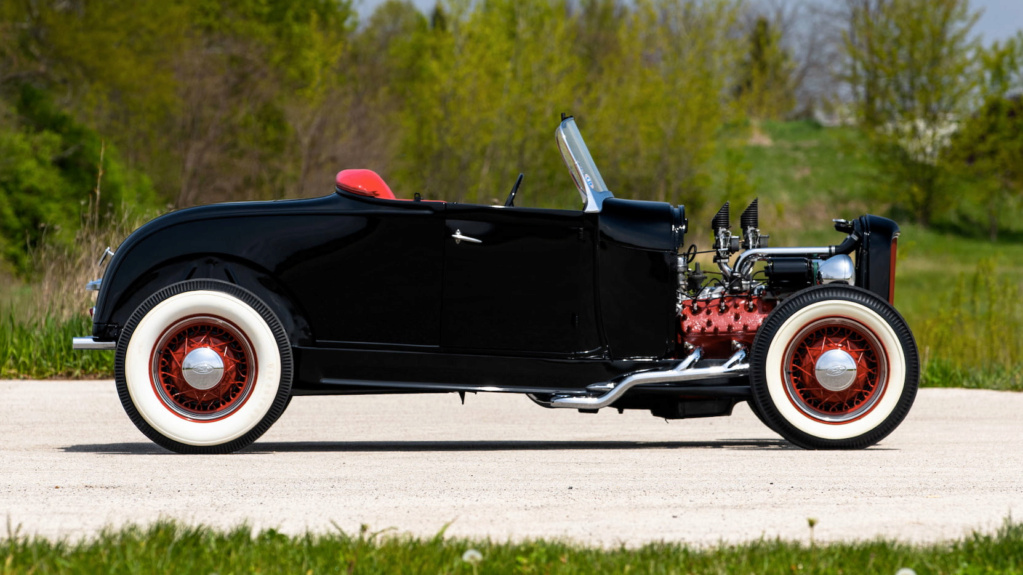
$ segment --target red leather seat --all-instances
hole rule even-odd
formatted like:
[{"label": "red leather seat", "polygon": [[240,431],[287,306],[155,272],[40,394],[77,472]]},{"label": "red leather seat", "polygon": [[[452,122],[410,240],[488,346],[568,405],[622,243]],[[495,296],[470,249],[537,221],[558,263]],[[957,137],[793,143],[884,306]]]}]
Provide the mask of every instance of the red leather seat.
[{"label": "red leather seat", "polygon": [[347,169],[338,173],[336,177],[336,184],[339,189],[356,194],[383,199],[397,199],[390,188],[376,172],[366,169]]}]

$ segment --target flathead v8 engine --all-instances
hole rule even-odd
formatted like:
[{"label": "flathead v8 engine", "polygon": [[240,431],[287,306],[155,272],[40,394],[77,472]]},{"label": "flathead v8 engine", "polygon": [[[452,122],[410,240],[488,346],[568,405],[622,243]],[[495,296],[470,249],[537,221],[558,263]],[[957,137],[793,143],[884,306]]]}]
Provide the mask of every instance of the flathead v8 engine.
[{"label": "flathead v8 engine", "polygon": [[[694,244],[679,260],[678,289],[679,343],[685,350],[701,346],[706,354],[717,355],[739,345],[752,345],[754,337],[768,315],[780,301],[792,294],[809,287],[834,284],[865,287],[893,304],[894,296],[894,274],[898,228],[893,221],[873,216],[864,216],[854,221],[834,220],[836,230],[849,233],[841,245],[804,248],[769,248],[769,235],[762,234],[759,226],[758,203],[756,199],[743,211],[740,220],[740,234],[732,235],[729,219],[730,204],[726,202],[713,218],[715,262],[720,271],[711,273],[718,277],[710,278],[695,261],[697,252]],[[850,254],[855,252],[864,264],[875,258],[874,266],[863,265],[860,274]],[[743,251],[733,267],[729,264],[732,254]],[[758,262],[766,263],[760,270],[755,266]]]}]

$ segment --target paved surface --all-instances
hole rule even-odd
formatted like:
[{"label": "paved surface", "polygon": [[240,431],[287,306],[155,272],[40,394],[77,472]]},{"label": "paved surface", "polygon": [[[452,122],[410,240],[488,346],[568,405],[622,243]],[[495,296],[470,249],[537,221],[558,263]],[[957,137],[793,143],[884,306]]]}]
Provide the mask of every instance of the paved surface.
[{"label": "paved surface", "polygon": [[170,518],[227,527],[241,523],[293,532],[358,529],[361,523],[430,537],[450,521],[449,535],[497,538],[560,537],[592,544],[616,545],[661,540],[706,544],[779,536],[800,540],[808,537],[807,517],[817,518],[816,540],[863,539],[883,535],[917,542],[957,538],[973,529],[992,531],[1009,515],[1023,517],[1023,393],[923,389],[910,416],[892,436],[875,448],[854,452],[811,452],[793,448],[760,424],[744,404],[736,407],[733,417],[667,422],[640,412],[586,414],[543,409],[517,395],[470,394],[462,407],[456,395],[298,398],[263,439],[242,453],[225,456],[181,456],[162,451],[138,432],[122,411],[112,382],[0,382],[0,514],[25,533],[78,538],[108,526]]}]

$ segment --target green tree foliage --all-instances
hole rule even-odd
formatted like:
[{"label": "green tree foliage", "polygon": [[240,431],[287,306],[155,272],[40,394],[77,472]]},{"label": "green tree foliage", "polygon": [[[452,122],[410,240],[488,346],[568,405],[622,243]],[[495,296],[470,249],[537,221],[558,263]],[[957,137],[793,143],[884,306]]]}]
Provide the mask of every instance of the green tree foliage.
[{"label": "green tree foliage", "polygon": [[164,4],[55,1],[5,3],[0,9],[0,57],[14,77],[58,95],[60,106],[124,150],[127,163],[149,174],[158,193],[176,207],[227,200],[279,198],[324,193],[337,169],[360,166],[379,169],[404,196],[416,192],[444,199],[487,203],[503,198],[519,170],[527,173],[522,201],[554,206],[573,206],[575,193],[551,145],[552,132],[561,111],[601,120],[588,126],[595,153],[602,157],[619,195],[697,203],[709,184],[721,125],[733,116],[726,94],[738,56],[733,38],[737,3],[731,0],[646,0],[628,5],[613,0],[445,1],[427,18],[406,0],[388,0],[358,29],[349,2],[333,0],[177,0]]},{"label": "green tree foliage", "polygon": [[578,94],[577,59],[570,51],[574,30],[562,2],[521,2],[500,0],[473,5],[464,1],[441,6],[432,26],[423,30],[413,76],[402,116],[405,128],[396,175],[400,187],[438,198],[487,204],[504,198],[519,171],[527,172],[522,199],[527,200],[530,188],[547,190],[555,180],[559,159],[551,151],[553,129],[560,111],[570,111]]},{"label": "green tree foliage", "polygon": [[793,85],[794,64],[789,53],[781,44],[780,34],[773,28],[767,18],[761,16],[756,19],[748,38],[748,51],[740,65],[739,82],[734,91],[750,117],[765,120],[780,119],[795,107],[795,97]]},{"label": "green tree foliage", "polygon": [[12,96],[13,103],[0,108],[0,254],[21,274],[29,273],[30,253],[39,247],[44,238],[59,244],[70,244],[74,239],[76,230],[86,217],[103,218],[115,213],[134,212],[154,207],[156,197],[147,178],[135,171],[126,168],[115,147],[103,141],[97,133],[72,119],[67,113],[57,109],[51,96],[24,83]]},{"label": "green tree foliage", "polygon": [[24,81],[61,95],[63,107],[126,150],[126,161],[150,174],[159,193],[177,207],[233,199],[267,198],[306,194],[310,174],[319,173],[336,126],[343,124],[344,56],[355,24],[350,2],[335,0],[181,0],[164,3],[132,3],[74,0],[5,3],[0,10],[0,59],[13,71],[0,81]]},{"label": "green tree foliage", "polygon": [[348,104],[351,110],[347,124],[350,134],[349,138],[338,138],[338,142],[354,142],[337,155],[337,163],[328,174],[345,167],[370,167],[384,173],[386,177],[393,177],[398,170],[396,158],[402,141],[403,123],[403,111],[416,104],[419,97],[413,87],[427,71],[428,61],[425,51],[432,45],[428,18],[408,0],[387,0],[375,10],[362,30],[353,38],[349,61],[352,80]]},{"label": "green tree foliage", "polygon": [[[729,194],[752,195],[743,153],[744,120],[779,118],[792,108],[793,63],[774,20],[757,18],[744,30],[738,23],[740,0],[444,0],[428,15],[407,0],[386,0],[359,26],[349,0],[175,0],[165,3],[62,0],[0,2],[0,98],[5,104],[3,143],[9,166],[1,175],[9,189],[68,190],[88,194],[105,140],[112,194],[119,168],[129,190],[136,190],[134,174],[145,173],[161,202],[179,207],[218,201],[310,196],[328,192],[337,169],[366,166],[380,171],[399,194],[478,203],[501,201],[520,170],[526,174],[522,203],[569,208],[579,201],[552,145],[552,131],[561,112],[575,113],[610,186],[619,196],[684,203],[698,211],[714,185],[727,186]],[[970,165],[969,175],[1007,164],[993,150],[1010,150],[1011,130],[968,163],[945,152],[958,118],[966,118],[977,93],[969,0],[844,0],[847,17],[845,80],[887,179],[878,194],[927,223],[949,196],[949,165]],[[53,163],[77,136],[35,123],[17,100],[24,85],[49,99],[49,106],[94,139],[82,164]],[[54,217],[32,216],[6,199],[5,253],[23,253],[25,230]],[[989,207],[1014,194],[1013,174],[1006,169],[988,194],[976,201]],[[980,123],[967,131],[988,132]],[[42,233],[32,230],[29,245]]]},{"label": "green tree foliage", "polygon": [[166,181],[177,185],[165,191],[181,206],[233,199],[266,199],[307,194],[311,175],[323,169],[325,148],[341,123],[346,77],[341,66],[355,17],[348,3],[325,0],[182,2],[192,19],[184,54],[177,60],[176,93],[181,110],[164,121],[169,147],[177,152],[171,156]]},{"label": "green tree foliage", "polygon": [[725,99],[726,88],[734,79],[722,71],[735,70],[740,51],[730,37],[736,18],[736,4],[728,2],[701,2],[693,0],[637,1],[635,8],[615,24],[617,49],[606,53],[599,64],[600,78],[585,89],[582,108],[601,120],[589,132],[596,157],[611,159],[604,178],[613,191],[627,197],[683,203],[697,209],[702,204],[711,180],[714,152],[718,145],[722,125],[733,118],[733,110]]},{"label": "green tree foliage", "polygon": [[[638,2],[629,9],[609,0],[585,1],[577,8],[565,1],[516,2],[499,0],[481,3],[455,2],[441,6],[443,26],[424,27],[416,61],[405,68],[418,70],[411,84],[416,98],[407,101],[398,176],[399,185],[445,199],[486,203],[502,199],[519,171],[527,173],[522,196],[525,203],[566,206],[579,202],[557,155],[551,153],[552,132],[560,112],[580,112],[579,121],[610,186],[619,196],[698,203],[710,180],[711,163],[719,129],[730,113],[723,95],[728,76],[719,71],[733,68],[738,55],[728,37],[736,16],[734,3],[669,0]],[[544,191],[531,197],[529,189]]]},{"label": "green tree foliage", "polygon": [[945,205],[949,192],[949,169],[944,155],[958,118],[967,111],[975,84],[976,43],[969,34],[979,14],[970,10],[969,0],[846,0],[848,23],[845,39],[847,62],[844,78],[850,89],[861,124],[872,137],[877,158],[888,178],[880,193],[907,210],[921,223],[929,224],[938,206]]},{"label": "green tree foliage", "polygon": [[983,102],[978,110],[964,118],[954,142],[951,156],[966,175],[972,192],[971,199],[981,206],[986,217],[986,226],[990,240],[997,240],[1000,214],[1008,206],[1023,200],[1023,33],[1019,33],[1006,42],[996,42],[982,53],[983,78],[982,85]]}]

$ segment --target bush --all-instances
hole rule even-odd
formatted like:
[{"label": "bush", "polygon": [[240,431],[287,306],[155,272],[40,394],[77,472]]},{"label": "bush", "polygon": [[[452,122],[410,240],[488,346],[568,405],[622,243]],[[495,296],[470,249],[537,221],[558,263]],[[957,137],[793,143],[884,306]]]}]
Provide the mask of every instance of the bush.
[{"label": "bush", "polygon": [[147,177],[125,167],[116,150],[102,139],[98,133],[76,122],[66,113],[57,108],[48,94],[30,85],[22,85],[8,98],[14,105],[5,105],[0,99],[0,258],[8,260],[17,274],[24,276],[31,273],[31,252],[46,242],[67,247],[74,242],[76,231],[82,224],[83,213],[97,220],[154,209],[159,203]]}]

